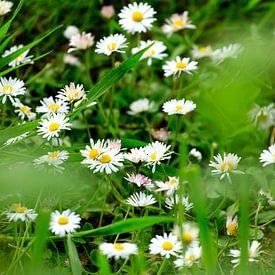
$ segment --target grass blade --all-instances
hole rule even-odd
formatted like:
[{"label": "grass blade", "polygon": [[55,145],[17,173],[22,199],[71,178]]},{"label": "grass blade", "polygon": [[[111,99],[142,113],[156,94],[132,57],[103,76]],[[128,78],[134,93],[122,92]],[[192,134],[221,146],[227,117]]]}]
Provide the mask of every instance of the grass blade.
[{"label": "grass blade", "polygon": [[67,235],[67,239],[68,253],[70,261],[70,264],[72,272],[73,275],[81,275],[82,273],[82,266],[78,255],[77,250],[74,243],[71,238],[71,235]]}]

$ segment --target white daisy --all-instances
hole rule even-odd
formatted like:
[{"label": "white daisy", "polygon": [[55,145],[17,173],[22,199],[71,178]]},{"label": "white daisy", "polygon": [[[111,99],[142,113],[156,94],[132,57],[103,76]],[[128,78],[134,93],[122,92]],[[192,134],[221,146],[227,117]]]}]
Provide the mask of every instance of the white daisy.
[{"label": "white daisy", "polygon": [[153,43],[154,43],[149,49],[144,52],[141,58],[142,59],[148,59],[147,64],[149,66],[151,66],[152,62],[152,59],[157,59],[162,60],[165,56],[166,58],[167,54],[162,52],[165,52],[167,48],[163,43],[164,42],[158,41],[148,40],[146,41],[142,41],[140,42],[140,46],[132,49],[132,53],[134,54],[140,51],[141,50],[146,48]]},{"label": "white daisy", "polygon": [[25,132],[27,133],[24,133],[18,136],[8,139],[4,144],[5,145],[9,145],[17,142],[23,139],[29,135],[29,132]]},{"label": "white daisy", "polygon": [[172,256],[177,256],[180,251],[182,247],[182,245],[180,241],[178,241],[177,237],[171,233],[170,232],[168,236],[165,232],[163,236],[156,235],[151,241],[149,248],[151,254],[159,254],[162,256],[166,256],[164,257],[169,258]]},{"label": "white daisy", "polygon": [[54,137],[59,137],[59,134],[61,130],[70,130],[70,128],[68,128],[72,125],[69,123],[68,124],[69,118],[66,118],[64,114],[53,114],[53,115],[47,118],[43,119],[39,122],[40,126],[38,128],[38,135],[42,135],[43,138],[47,138],[47,140],[49,140]]},{"label": "white daisy", "polygon": [[69,158],[69,154],[67,151],[63,150],[62,151],[58,151],[48,152],[47,155],[44,155],[34,160],[34,164],[38,165],[45,164],[49,165],[50,166],[54,166],[56,167],[60,165],[66,160]]},{"label": "white daisy", "polygon": [[140,99],[135,101],[130,104],[130,111],[126,112],[131,115],[135,115],[140,113],[145,112],[153,108],[154,104],[154,102],[151,102],[146,98],[142,99]]},{"label": "white daisy", "polygon": [[50,224],[49,228],[54,234],[59,236],[62,237],[66,235],[66,234],[70,234],[75,232],[77,228],[80,228],[80,223],[81,219],[79,214],[75,214],[75,212],[70,211],[72,210],[67,209],[61,213],[57,210],[52,213],[51,216]]},{"label": "white daisy", "polygon": [[127,177],[124,177],[128,182],[136,184],[139,187],[144,187],[148,190],[152,190],[154,187],[154,186],[151,179],[142,174],[136,174],[132,173],[134,174],[127,174]]},{"label": "white daisy", "polygon": [[275,200],[273,198],[272,194],[269,192],[265,192],[264,190],[260,189],[259,191],[259,195],[264,196],[267,200],[267,202],[268,204],[273,206],[274,204],[275,206]]},{"label": "white daisy", "polygon": [[155,139],[161,141],[166,141],[168,137],[171,133],[171,132],[164,129],[165,128],[161,128],[159,129],[153,129],[152,128],[151,133],[154,138]]},{"label": "white daisy", "polygon": [[173,195],[176,190],[178,190],[179,186],[179,178],[177,177],[172,177],[168,176],[168,181],[162,182],[164,181],[155,181],[156,186],[157,184],[158,189],[156,189],[156,192],[166,191],[166,195],[169,196]]},{"label": "white daisy", "polygon": [[[261,250],[260,252],[261,246],[261,244],[257,241],[253,240],[251,246],[248,243],[248,258],[249,262],[254,262],[258,261],[257,259],[262,252]],[[231,260],[231,263],[235,264],[234,267],[238,266],[240,262],[241,251],[240,250],[236,250],[232,249],[231,248],[229,257],[230,256],[234,257],[236,259]]]},{"label": "white daisy", "polygon": [[91,33],[88,33],[82,32],[82,34],[79,33],[70,37],[69,47],[70,46],[71,46],[68,50],[67,52],[69,53],[78,50],[85,50],[91,47],[94,43],[94,35],[93,37]]},{"label": "white daisy", "polygon": [[154,199],[153,195],[146,195],[145,193],[141,192],[137,193],[135,193],[132,195],[126,200],[129,205],[136,207],[143,207],[154,204],[156,203],[155,197]]},{"label": "white daisy", "polygon": [[124,154],[125,159],[126,159],[134,163],[144,162],[145,158],[146,158],[146,154],[145,153],[144,148],[140,147],[141,148],[132,148],[131,147],[130,152]]},{"label": "white daisy", "polygon": [[82,84],[79,84],[75,85],[75,84],[71,82],[70,84],[65,86],[65,87],[59,91],[57,96],[56,97],[64,101],[68,101],[70,103],[77,101],[78,102],[86,98],[86,93],[84,89]]},{"label": "white daisy", "polygon": [[255,106],[249,113],[250,118],[252,121],[255,127],[257,127],[260,129],[267,129],[271,126],[275,125],[275,110],[274,105],[272,102],[270,105],[261,107],[259,105],[255,104]]},{"label": "white daisy", "polygon": [[263,151],[260,156],[260,162],[264,163],[263,164],[263,168],[264,167],[268,165],[273,164],[275,163],[275,144],[274,144],[270,146],[269,145],[268,150],[263,150]]},{"label": "white daisy", "polygon": [[[167,197],[165,200],[165,206],[170,209],[172,209],[175,205],[179,204],[180,199],[178,194],[175,195],[170,197]],[[192,209],[193,207],[193,203],[189,202],[189,197],[184,197],[182,196],[181,202],[186,212]]]},{"label": "white daisy", "polygon": [[97,140],[96,142],[92,139],[90,139],[90,146],[86,145],[86,146],[84,150],[80,150],[81,155],[86,158],[82,162],[82,164],[88,164],[95,160],[95,159],[99,157],[99,156],[103,151],[107,149],[107,144],[105,140]]},{"label": "white daisy", "polygon": [[233,236],[237,234],[238,226],[238,217],[236,216],[234,217],[230,215],[228,215],[226,221],[226,226],[227,234],[231,236]]},{"label": "white daisy", "polygon": [[182,224],[182,228],[181,228],[178,226],[176,226],[173,233],[186,243],[190,244],[196,241],[198,241],[199,235],[199,230],[197,226],[193,223],[187,222]]},{"label": "white daisy", "polygon": [[164,75],[164,76],[168,77],[172,75],[175,76],[181,76],[179,75],[183,72],[185,72],[188,74],[192,74],[194,70],[195,71],[196,71],[198,67],[197,66],[198,62],[196,61],[190,61],[190,58],[182,58],[179,56],[177,56],[175,60],[169,61],[165,61],[167,62],[163,65]]},{"label": "white daisy", "polygon": [[67,64],[74,66],[78,66],[77,67],[81,66],[81,63],[79,58],[73,55],[69,54],[64,54],[63,61],[66,65]]},{"label": "white daisy", "polygon": [[241,158],[236,155],[237,154],[228,153],[224,153],[223,159],[219,153],[216,157],[215,155],[214,158],[216,162],[212,161],[211,160],[209,166],[210,166],[216,169],[211,171],[213,175],[217,175],[221,174],[220,180],[221,179],[225,178],[223,177],[225,176],[229,177],[229,174],[232,173],[244,173],[236,169]]},{"label": "white daisy", "polygon": [[97,43],[95,52],[99,54],[104,54],[108,56],[115,52],[124,53],[125,51],[120,49],[128,48],[127,47],[128,42],[127,44],[126,42],[127,40],[125,36],[121,34],[112,34],[111,36],[105,37],[99,41]]},{"label": "white daisy", "polygon": [[3,105],[6,101],[8,97],[13,104],[14,102],[13,96],[14,97],[15,97],[19,95],[23,95],[26,91],[25,85],[23,81],[16,78],[11,78],[11,77],[8,79],[4,77],[1,77],[0,80],[0,97],[3,96],[2,101]]},{"label": "white daisy", "polygon": [[76,35],[79,34],[79,30],[76,26],[72,25],[69,25],[69,27],[68,25],[63,33],[64,37],[68,38],[66,39],[72,39],[70,38]]},{"label": "white daisy", "polygon": [[196,104],[192,102],[194,101],[182,99],[180,100],[173,99],[164,103],[162,107],[164,113],[165,112],[169,114],[167,115],[172,115],[177,114],[184,115],[192,111],[196,108]]},{"label": "white daisy", "polygon": [[40,113],[44,113],[42,117],[46,117],[50,115],[59,113],[62,114],[67,114],[69,111],[69,107],[67,103],[61,99],[59,99],[55,100],[52,96],[48,98],[44,98],[39,102],[43,105],[36,108],[36,112]]},{"label": "white daisy", "polygon": [[185,266],[188,267],[190,267],[200,259],[202,254],[202,250],[200,246],[198,244],[194,244],[196,245],[189,246],[186,251],[184,255],[184,256],[179,257],[178,259],[174,261],[175,266],[180,269]]},{"label": "white daisy", "polygon": [[34,120],[36,118],[36,114],[31,111],[31,107],[28,106],[21,103],[19,99],[16,98],[13,104],[14,107],[19,109],[16,109],[14,110],[18,115],[21,119],[22,120],[26,119],[25,118],[25,117],[29,119],[27,120]]},{"label": "white daisy", "polygon": [[168,152],[169,148],[170,150],[171,145],[167,145],[161,142],[157,141],[156,141],[147,145],[144,149],[146,154],[146,158],[145,161],[147,166],[152,166],[152,171],[154,174],[156,167],[156,165],[160,165],[162,160],[170,159],[173,152]]},{"label": "white daisy", "polygon": [[[30,62],[33,56],[28,56],[29,50],[27,50],[18,56],[12,61],[8,64],[11,67],[15,67],[21,64],[27,63]],[[2,57],[5,57],[13,53],[22,48],[23,48],[23,45],[19,45],[17,46],[13,46],[8,50],[7,50],[3,53]]]},{"label": "white daisy", "polygon": [[0,1],[0,16],[4,15],[10,12],[13,5],[13,2],[9,1]]},{"label": "white daisy", "polygon": [[9,220],[10,221],[15,221],[13,222],[19,221],[19,220],[23,222],[26,221],[33,221],[36,219],[37,215],[33,209],[29,209],[26,207],[19,204],[14,204],[12,207],[11,212],[7,213],[7,217]]},{"label": "white daisy", "polygon": [[108,19],[112,18],[114,16],[115,12],[114,7],[111,5],[106,5],[102,6],[102,7],[100,12],[102,16]]},{"label": "white daisy", "polygon": [[191,162],[198,161],[196,162],[200,162],[202,160],[202,156],[201,152],[196,149],[197,148],[192,148],[189,153],[188,155]]},{"label": "white daisy", "polygon": [[152,23],[157,19],[153,18],[153,17],[156,13],[152,7],[149,4],[145,3],[137,3],[135,2],[131,4],[130,3],[127,7],[123,7],[123,8],[118,15],[120,19],[119,23],[124,30],[132,34],[139,32],[137,33],[145,32],[152,27]]},{"label": "white daisy", "polygon": [[130,255],[134,255],[138,254],[138,249],[137,244],[124,242],[125,243],[103,243],[99,245],[99,248],[101,252],[109,258],[110,258],[114,257],[116,260],[120,258],[124,259],[128,259]]},{"label": "white daisy", "polygon": [[108,150],[121,150],[121,140],[117,139],[119,140],[109,140],[108,138],[107,143]]},{"label": "white daisy", "polygon": [[222,63],[225,59],[230,58],[237,58],[240,53],[241,53],[243,49],[241,45],[237,44],[231,44],[227,46],[225,46],[223,47],[214,51],[211,56],[213,60],[216,64],[218,64]]},{"label": "white daisy", "polygon": [[105,172],[106,174],[110,174],[113,172],[118,172],[119,168],[117,167],[122,167],[123,165],[124,157],[122,153],[121,154],[119,150],[112,149],[108,151],[108,148],[102,152],[97,158],[92,161],[86,163],[91,170],[95,173],[100,172]]},{"label": "white daisy", "polygon": [[188,17],[188,11],[185,11],[181,14],[173,14],[170,19],[167,19],[165,24],[162,26],[163,33],[164,31],[169,36],[174,32],[176,32],[185,29],[195,29],[196,27],[195,25],[191,24],[191,22]]},{"label": "white daisy", "polygon": [[211,47],[211,46],[202,47],[194,46],[191,52],[192,55],[194,59],[200,59],[204,57],[211,57],[213,53],[213,51]]}]

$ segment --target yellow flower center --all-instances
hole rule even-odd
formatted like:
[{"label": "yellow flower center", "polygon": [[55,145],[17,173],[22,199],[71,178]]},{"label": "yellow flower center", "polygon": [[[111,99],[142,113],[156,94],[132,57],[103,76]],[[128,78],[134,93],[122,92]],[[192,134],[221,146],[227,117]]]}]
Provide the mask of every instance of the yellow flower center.
[{"label": "yellow flower center", "polygon": [[186,256],[185,261],[190,262],[194,260],[194,256],[192,255],[191,255],[187,257]]},{"label": "yellow flower center", "polygon": [[58,123],[54,122],[55,123],[51,123],[49,127],[49,130],[52,132],[58,130],[60,126]]},{"label": "yellow flower center", "polygon": [[177,29],[178,28],[183,28],[185,26],[185,22],[179,19],[175,20],[173,22],[173,27]]},{"label": "yellow flower center", "polygon": [[59,105],[55,103],[51,103],[51,105],[50,103],[48,107],[49,109],[50,110],[56,113],[58,112],[60,106]]},{"label": "yellow flower center", "polygon": [[102,163],[108,163],[112,161],[110,160],[112,160],[110,155],[108,154],[104,154],[100,157],[99,161]]},{"label": "yellow flower center", "polygon": [[26,113],[30,113],[30,110],[28,106],[22,105],[24,106],[20,107],[20,109],[23,113],[28,114]]},{"label": "yellow flower center", "polygon": [[275,154],[272,154],[272,158],[275,158]]},{"label": "yellow flower center", "polygon": [[54,151],[56,152],[53,152],[49,154],[48,153],[48,158],[55,158],[59,156],[59,152],[58,151]]},{"label": "yellow flower center", "polygon": [[68,217],[60,216],[57,221],[58,224],[61,225],[65,225],[69,223],[69,221]]},{"label": "yellow flower center", "polygon": [[133,21],[138,22],[142,21],[143,19],[143,14],[139,11],[135,11],[132,15],[132,17]]},{"label": "yellow flower center", "polygon": [[115,243],[114,245],[114,249],[121,251],[124,250],[124,246],[120,243]]},{"label": "yellow flower center", "polygon": [[182,235],[182,239],[186,242],[191,242],[193,239],[193,237],[191,233],[189,232],[184,232]]},{"label": "yellow flower center", "polygon": [[179,111],[183,110],[183,106],[179,105],[175,107],[176,111]]},{"label": "yellow flower center", "polygon": [[71,101],[78,97],[79,93],[79,91],[77,90],[73,90],[75,91],[72,91],[68,93],[67,92],[67,96],[69,100],[70,101]]},{"label": "yellow flower center", "polygon": [[224,161],[220,166],[221,171],[225,172],[223,171],[229,171],[233,170],[234,166],[231,162],[227,161]]},{"label": "yellow flower center", "polygon": [[177,183],[177,179],[170,179],[169,182],[170,185],[175,185]]},{"label": "yellow flower center", "polygon": [[89,153],[89,157],[90,159],[94,159],[99,155],[99,151],[98,150],[94,148],[95,149],[91,149]]},{"label": "yellow flower center", "polygon": [[201,53],[206,53],[208,49],[206,48],[208,47],[202,47],[197,50]]},{"label": "yellow flower center", "polygon": [[111,44],[110,42],[107,46],[107,49],[110,51],[114,51],[116,49],[117,45],[117,43],[113,42]]},{"label": "yellow flower center", "polygon": [[12,93],[13,89],[13,87],[9,85],[6,85],[2,87],[3,92],[6,94],[10,95]]},{"label": "yellow flower center", "polygon": [[258,118],[258,121],[265,122],[269,119],[268,118],[267,114],[262,111],[261,111],[257,118]]},{"label": "yellow flower center", "polygon": [[227,230],[229,233],[229,235],[236,235],[237,231],[237,226],[235,224],[231,224],[227,226]]},{"label": "yellow flower center", "polygon": [[173,249],[173,245],[170,241],[166,241],[162,244],[162,248],[165,250],[172,250]]},{"label": "yellow flower center", "polygon": [[179,69],[185,69],[187,66],[188,65],[184,62],[177,62],[176,64],[176,68]]},{"label": "yellow flower center", "polygon": [[18,213],[22,213],[20,214],[25,213],[25,211],[29,210],[25,207],[18,206],[17,208],[16,206],[15,212]]},{"label": "yellow flower center", "polygon": [[156,50],[154,49],[150,50],[147,52],[147,54],[149,57],[153,57],[156,53]]},{"label": "yellow flower center", "polygon": [[157,157],[157,156],[156,152],[155,152],[151,154],[150,157],[152,161],[155,161]]}]

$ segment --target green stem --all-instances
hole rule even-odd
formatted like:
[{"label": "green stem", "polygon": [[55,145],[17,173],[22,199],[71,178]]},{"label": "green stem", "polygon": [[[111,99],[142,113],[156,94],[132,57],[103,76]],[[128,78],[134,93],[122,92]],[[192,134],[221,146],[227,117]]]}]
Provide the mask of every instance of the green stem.
[{"label": "green stem", "polygon": [[166,265],[167,260],[165,257],[162,263],[158,272],[157,271],[157,275],[161,275]]}]

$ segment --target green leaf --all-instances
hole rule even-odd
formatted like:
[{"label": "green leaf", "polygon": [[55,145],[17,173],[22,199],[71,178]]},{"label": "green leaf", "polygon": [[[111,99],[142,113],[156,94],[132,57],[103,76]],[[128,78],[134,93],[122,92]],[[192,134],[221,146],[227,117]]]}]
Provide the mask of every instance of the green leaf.
[{"label": "green leaf", "polygon": [[84,236],[88,236],[105,235],[105,236],[131,232],[137,230],[154,225],[155,224],[163,223],[168,222],[173,222],[175,218],[168,216],[149,216],[151,217],[133,218],[125,220],[99,228],[80,232],[74,233],[74,237]]},{"label": "green leaf", "polygon": [[97,258],[97,264],[99,268],[99,274],[102,275],[111,275],[111,272],[109,264],[107,259],[106,256],[99,252],[98,251]]},{"label": "green leaf", "polygon": [[71,118],[73,119],[75,117],[92,102],[94,101],[101,96],[110,88],[122,78],[140,59],[144,52],[150,48],[153,44],[152,42],[152,44],[140,51],[133,55],[128,59],[122,63],[119,67],[113,69],[109,72],[88,92],[87,97],[88,100],[82,103],[74,112]]},{"label": "green leaf", "polygon": [[72,273],[74,275],[81,275],[82,273],[82,266],[78,255],[77,250],[74,243],[71,238],[71,235],[67,235],[67,241],[68,251],[70,262]]},{"label": "green leaf", "polygon": [[2,53],[11,40],[13,38],[14,34],[10,35],[0,46],[0,55]]},{"label": "green leaf", "polygon": [[122,147],[130,148],[137,147],[142,147],[146,145],[147,145],[147,143],[139,140],[133,139],[128,139],[124,138],[120,141],[122,141]]}]

